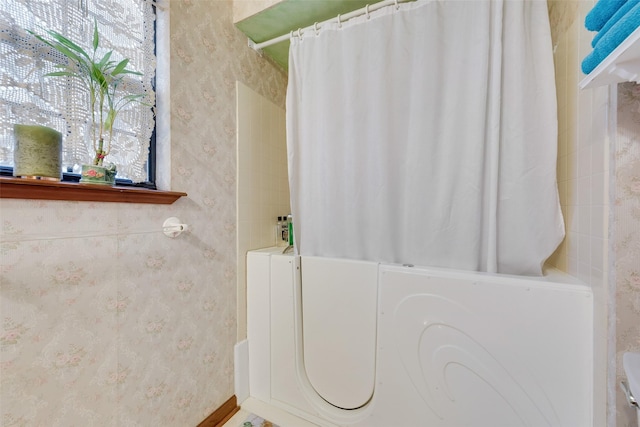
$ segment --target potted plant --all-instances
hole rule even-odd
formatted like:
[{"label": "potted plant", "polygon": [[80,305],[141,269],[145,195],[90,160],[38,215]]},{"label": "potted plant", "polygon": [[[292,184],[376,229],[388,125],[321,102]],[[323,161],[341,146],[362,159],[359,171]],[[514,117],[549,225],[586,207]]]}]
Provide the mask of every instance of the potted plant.
[{"label": "potted plant", "polygon": [[93,50],[90,54],[81,47],[61,34],[51,30],[46,31],[48,38],[41,36],[30,31],[36,38],[64,55],[68,60],[67,64],[56,65],[60,70],[44,75],[79,79],[89,94],[89,108],[92,120],[92,139],[95,155],[91,165],[82,165],[81,183],[115,184],[116,167],[113,163],[105,164],[104,159],[110,152],[113,135],[113,126],[118,114],[125,106],[135,102],[147,105],[143,101],[145,94],[123,94],[119,88],[126,75],[142,75],[141,73],[127,69],[129,59],[124,59],[118,62],[111,60],[113,51],[108,51],[99,59],[98,54],[100,40],[97,23],[94,19],[94,26],[92,46]]}]

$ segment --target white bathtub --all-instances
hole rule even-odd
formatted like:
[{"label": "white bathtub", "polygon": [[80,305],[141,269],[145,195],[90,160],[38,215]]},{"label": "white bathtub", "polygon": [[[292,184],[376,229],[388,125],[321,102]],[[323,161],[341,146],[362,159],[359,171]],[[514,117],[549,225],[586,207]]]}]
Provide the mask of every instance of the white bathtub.
[{"label": "white bathtub", "polygon": [[321,426],[392,427],[540,427],[545,426],[593,427],[593,296],[590,288],[561,273],[551,272],[541,279],[318,258],[303,258],[280,254],[282,247],[250,252],[247,258],[247,293],[250,396]]}]

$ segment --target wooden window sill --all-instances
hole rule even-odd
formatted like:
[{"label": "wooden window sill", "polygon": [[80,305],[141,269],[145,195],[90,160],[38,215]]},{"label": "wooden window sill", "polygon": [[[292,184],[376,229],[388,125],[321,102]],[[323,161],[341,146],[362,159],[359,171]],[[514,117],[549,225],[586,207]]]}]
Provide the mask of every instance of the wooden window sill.
[{"label": "wooden window sill", "polygon": [[171,204],[187,194],[182,192],[164,191],[132,187],[106,186],[91,184],[86,184],[7,177],[0,177],[0,198],[55,200],[78,201],[109,202],[132,203],[161,204]]}]

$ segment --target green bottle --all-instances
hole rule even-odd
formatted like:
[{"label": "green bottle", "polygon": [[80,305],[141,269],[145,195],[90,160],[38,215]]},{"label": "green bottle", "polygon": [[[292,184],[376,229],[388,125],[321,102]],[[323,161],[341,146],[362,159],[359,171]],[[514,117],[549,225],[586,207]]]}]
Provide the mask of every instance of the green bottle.
[{"label": "green bottle", "polygon": [[293,229],[292,216],[290,213],[287,217],[288,227],[288,244],[289,246],[293,246]]}]

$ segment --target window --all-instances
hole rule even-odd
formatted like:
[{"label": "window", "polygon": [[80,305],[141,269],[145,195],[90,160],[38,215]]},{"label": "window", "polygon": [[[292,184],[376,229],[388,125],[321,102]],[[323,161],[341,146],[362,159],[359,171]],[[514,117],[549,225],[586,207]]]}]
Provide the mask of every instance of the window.
[{"label": "window", "polygon": [[[35,38],[27,30],[43,35],[46,30],[53,30],[63,34],[89,50],[93,34],[93,21],[97,21],[102,46],[114,51],[113,59],[117,61],[125,57],[131,59],[127,68],[141,72],[142,76],[130,76],[127,85],[133,93],[147,93],[147,104],[155,105],[154,83],[156,66],[155,49],[155,7],[151,0],[1,0],[0,5],[0,167],[10,171],[13,163],[13,123],[45,125],[63,133],[63,170],[69,174],[77,173],[81,164],[90,163],[93,156],[93,143],[90,136],[91,118],[86,108],[88,95],[74,78],[44,77],[46,73],[55,71],[55,65],[65,62],[64,57]],[[113,144],[106,160],[118,165],[118,178],[135,182],[154,183],[154,164],[153,166],[155,122],[152,108],[139,104],[133,104],[120,112],[114,126]]]}]

